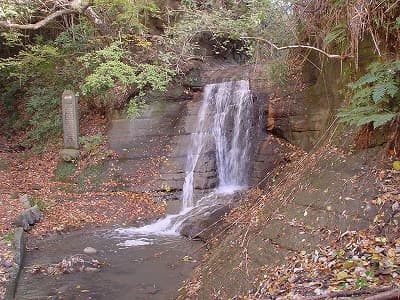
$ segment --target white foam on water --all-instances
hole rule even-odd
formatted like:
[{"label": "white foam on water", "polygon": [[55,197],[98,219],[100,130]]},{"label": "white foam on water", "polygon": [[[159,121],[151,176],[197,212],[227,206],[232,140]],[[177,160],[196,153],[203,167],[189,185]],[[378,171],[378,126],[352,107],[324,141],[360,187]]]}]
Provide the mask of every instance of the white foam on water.
[{"label": "white foam on water", "polygon": [[141,246],[150,245],[154,243],[154,241],[150,239],[135,239],[133,240],[127,240],[121,243],[118,243],[117,246],[124,247]]},{"label": "white foam on water", "polygon": [[239,191],[244,190],[248,187],[247,186],[231,185],[226,185],[224,186],[220,186],[216,188],[215,192],[218,194],[222,195],[226,195],[233,194]]}]

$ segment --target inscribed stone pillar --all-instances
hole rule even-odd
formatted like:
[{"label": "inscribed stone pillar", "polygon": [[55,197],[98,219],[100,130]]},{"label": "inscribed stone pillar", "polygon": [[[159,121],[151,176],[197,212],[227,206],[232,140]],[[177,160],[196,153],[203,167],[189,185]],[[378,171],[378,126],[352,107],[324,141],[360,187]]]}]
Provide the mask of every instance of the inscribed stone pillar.
[{"label": "inscribed stone pillar", "polygon": [[79,143],[78,139],[79,135],[79,128],[78,105],[78,100],[73,91],[69,90],[65,90],[62,95],[62,116],[63,122],[64,144],[64,149],[79,149]]}]

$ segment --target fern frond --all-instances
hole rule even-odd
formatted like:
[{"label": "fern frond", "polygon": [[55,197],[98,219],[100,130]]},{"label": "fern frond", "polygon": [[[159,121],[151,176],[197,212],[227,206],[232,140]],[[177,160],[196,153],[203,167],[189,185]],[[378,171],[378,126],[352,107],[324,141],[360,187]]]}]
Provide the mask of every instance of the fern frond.
[{"label": "fern frond", "polygon": [[396,85],[395,81],[391,80],[386,83],[386,92],[390,97],[394,97],[399,91],[399,87]]},{"label": "fern frond", "polygon": [[370,101],[372,95],[373,89],[372,87],[368,87],[361,89],[357,90],[353,97],[353,102],[356,104],[361,103],[366,103]]},{"label": "fern frond", "polygon": [[374,102],[375,103],[376,103],[380,102],[385,95],[387,91],[387,84],[385,83],[382,83],[375,85],[373,89],[372,98]]},{"label": "fern frond", "polygon": [[338,114],[342,122],[346,122],[357,126],[361,126],[372,122],[375,128],[382,126],[391,120],[396,116],[400,102],[399,96],[400,94],[400,81],[398,74],[400,67],[400,60],[384,63],[375,62],[370,64],[368,68],[369,72],[354,82],[347,85],[352,91],[353,95],[350,102],[349,107],[340,110]]},{"label": "fern frond", "polygon": [[374,118],[373,123],[374,128],[377,128],[387,123],[393,119],[396,115],[396,113],[389,112],[385,113],[370,116]]},{"label": "fern frond", "polygon": [[375,73],[369,73],[361,77],[355,82],[348,85],[353,90],[362,86],[366,84],[375,82],[378,78]]}]

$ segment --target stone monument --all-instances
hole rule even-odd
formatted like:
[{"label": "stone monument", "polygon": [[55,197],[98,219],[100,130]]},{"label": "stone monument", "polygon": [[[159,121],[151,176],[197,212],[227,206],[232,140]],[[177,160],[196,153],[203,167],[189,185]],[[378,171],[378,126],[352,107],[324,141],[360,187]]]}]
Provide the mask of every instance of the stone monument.
[{"label": "stone monument", "polygon": [[60,153],[61,157],[66,161],[71,161],[76,160],[79,156],[79,127],[78,104],[78,100],[75,94],[70,90],[65,90],[62,95],[62,119],[63,123],[64,145],[64,149]]}]

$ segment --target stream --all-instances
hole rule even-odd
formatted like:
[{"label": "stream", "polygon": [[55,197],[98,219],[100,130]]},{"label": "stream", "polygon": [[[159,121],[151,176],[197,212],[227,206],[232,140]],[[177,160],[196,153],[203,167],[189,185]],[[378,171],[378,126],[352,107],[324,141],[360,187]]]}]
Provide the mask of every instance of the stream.
[{"label": "stream", "polygon": [[[55,235],[37,240],[26,255],[25,266],[60,262],[63,258],[82,252],[87,245],[98,250],[92,257],[107,264],[98,272],[76,272],[72,274],[52,276],[40,274],[31,275],[28,268],[22,273],[17,291],[16,299],[170,299],[177,295],[178,290],[195,266],[200,255],[201,242],[180,237],[181,228],[190,220],[212,213],[214,208],[231,203],[236,193],[247,188],[249,168],[249,158],[252,150],[250,141],[254,126],[253,117],[253,101],[249,89],[249,81],[241,80],[206,85],[197,117],[196,129],[190,136],[190,143],[187,147],[184,182],[182,189],[181,207],[177,213],[167,215],[151,224],[142,227],[94,228],[63,235]],[[196,197],[196,178],[203,167],[200,162],[204,162],[211,151],[215,157],[216,165],[215,174],[217,185],[204,196]]]}]

